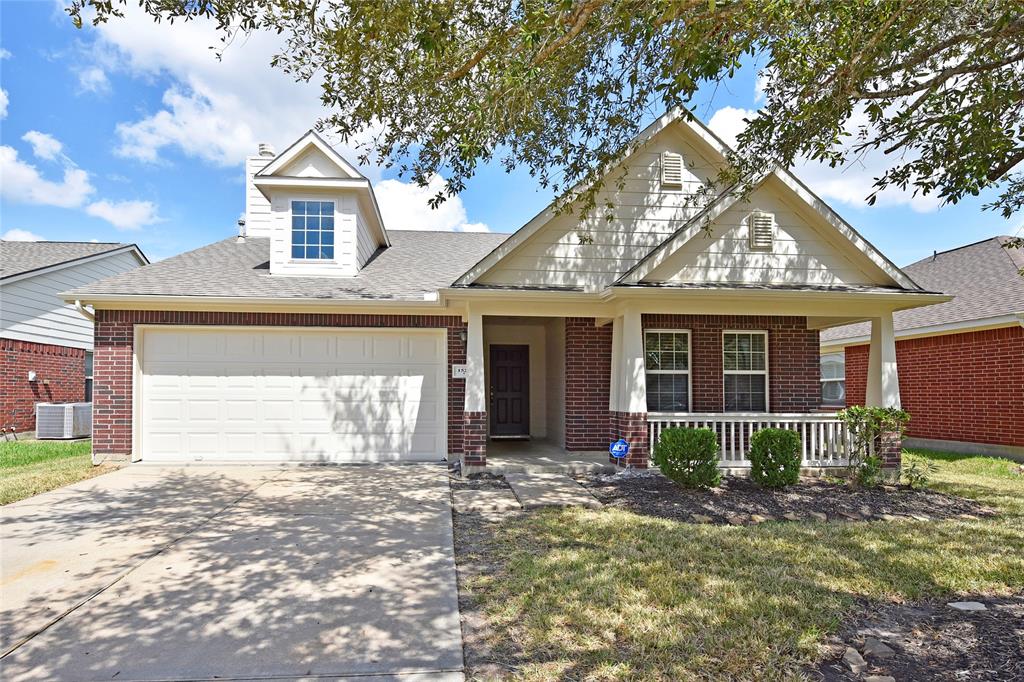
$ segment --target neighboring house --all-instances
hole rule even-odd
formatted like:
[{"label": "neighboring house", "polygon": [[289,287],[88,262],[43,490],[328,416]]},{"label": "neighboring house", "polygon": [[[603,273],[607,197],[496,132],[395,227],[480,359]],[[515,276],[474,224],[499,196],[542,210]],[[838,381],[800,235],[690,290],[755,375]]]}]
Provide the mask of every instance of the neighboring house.
[{"label": "neighboring house", "polygon": [[54,242],[39,241],[31,242],[1,241],[0,246],[0,388],[0,428],[31,432],[35,426],[35,403],[89,401],[91,397],[93,337],[93,323],[58,296],[60,292],[148,264],[148,260],[135,245],[118,243]]},{"label": "neighboring house", "polygon": [[[672,112],[648,127],[629,150],[623,187],[610,180],[592,217],[547,208],[511,236],[385,229],[369,181],[312,131],[277,156],[266,146],[247,162],[246,237],[232,238],[69,292],[64,297],[95,306],[97,328],[93,457],[158,461],[461,461],[466,472],[483,467],[492,440],[542,440],[570,451],[607,450],[609,442],[624,436],[631,444],[629,462],[645,467],[651,441],[669,423],[709,423],[721,433],[723,465],[744,466],[750,433],[766,423],[785,424],[802,431],[805,464],[838,464],[843,456],[840,426],[833,415],[820,414],[819,329],[860,320],[874,320],[879,367],[870,377],[874,402],[898,405],[892,312],[949,299],[920,288],[787,171],[772,173],[744,201],[729,190],[697,202],[724,162],[725,145],[704,127]],[[898,465],[899,444],[888,442],[885,465]],[[606,202],[615,207],[613,220],[604,220]]]},{"label": "neighboring house", "polygon": [[[924,287],[954,295],[953,301],[894,314],[900,390],[904,407],[911,415],[908,431],[909,445],[969,453],[1024,456],[1024,275],[1024,251],[1004,248],[1008,237],[996,237],[933,255],[906,267],[905,272]],[[828,329],[822,335],[823,395],[831,395],[835,404],[864,404],[870,329],[863,323]]]}]

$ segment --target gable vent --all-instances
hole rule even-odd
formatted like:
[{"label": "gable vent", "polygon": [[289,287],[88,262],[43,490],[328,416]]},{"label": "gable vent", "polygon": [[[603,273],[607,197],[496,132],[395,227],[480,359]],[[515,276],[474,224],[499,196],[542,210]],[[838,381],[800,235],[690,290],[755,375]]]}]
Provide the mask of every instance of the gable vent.
[{"label": "gable vent", "polygon": [[755,211],[748,217],[748,230],[749,248],[757,250],[765,250],[769,251],[773,249],[774,227],[774,214],[762,211]]},{"label": "gable vent", "polygon": [[683,159],[682,155],[675,153],[666,151],[662,152],[661,163],[661,182],[663,186],[681,188],[683,183]]}]

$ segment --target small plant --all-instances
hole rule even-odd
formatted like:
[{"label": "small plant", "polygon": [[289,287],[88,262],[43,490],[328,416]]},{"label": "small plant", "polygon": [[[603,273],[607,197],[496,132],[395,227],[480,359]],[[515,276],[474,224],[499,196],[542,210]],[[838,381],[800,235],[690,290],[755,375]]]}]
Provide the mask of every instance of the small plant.
[{"label": "small plant", "polygon": [[717,486],[722,478],[718,468],[719,448],[717,437],[714,431],[704,428],[669,428],[662,431],[653,453],[653,461],[666,476],[681,486],[695,488],[708,488]]},{"label": "small plant", "polygon": [[[924,487],[930,479],[938,470],[937,465],[930,461],[925,462],[917,460],[913,460],[908,465],[904,466],[901,472],[901,479],[911,488],[916,489]],[[906,457],[905,451],[903,456]]]},{"label": "small plant", "polygon": [[883,434],[892,433],[901,438],[910,417],[908,413],[898,408],[890,407],[874,407],[852,406],[838,412],[838,416],[846,425],[851,441],[851,449],[849,455],[849,465],[855,482],[861,486],[870,487],[877,485],[882,479],[882,462],[876,454],[880,449]]},{"label": "small plant", "polygon": [[796,483],[799,477],[801,441],[797,433],[787,429],[766,428],[758,431],[751,437],[749,458],[751,462],[751,478],[762,487],[779,488]]}]

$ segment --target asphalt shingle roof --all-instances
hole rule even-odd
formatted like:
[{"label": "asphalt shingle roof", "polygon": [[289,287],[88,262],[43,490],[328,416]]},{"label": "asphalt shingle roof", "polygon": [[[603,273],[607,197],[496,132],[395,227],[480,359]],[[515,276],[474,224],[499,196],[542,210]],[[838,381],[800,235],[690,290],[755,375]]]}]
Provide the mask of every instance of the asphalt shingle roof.
[{"label": "asphalt shingle roof", "polygon": [[29,272],[130,246],[129,244],[118,243],[40,241],[27,242],[19,241],[0,241],[0,279],[22,274]]},{"label": "asphalt shingle roof", "polygon": [[[908,275],[925,289],[953,295],[954,299],[948,302],[894,313],[894,327],[898,331],[1000,316],[1010,314],[1024,313],[1024,279],[1018,271],[1024,267],[1024,254],[1019,250],[1002,248],[1008,237],[996,237],[931,256],[903,268]],[[835,341],[866,336],[870,333],[870,323],[865,322],[824,330],[821,334],[822,341]]]},{"label": "asphalt shingle roof", "polygon": [[271,276],[269,269],[270,239],[250,237],[240,244],[234,237],[139,268],[92,283],[68,293],[84,298],[91,294],[265,298],[295,299],[310,298],[353,300],[424,300],[424,295],[448,286],[505,239],[508,234],[414,231],[388,231],[392,246],[378,251],[355,277]]}]

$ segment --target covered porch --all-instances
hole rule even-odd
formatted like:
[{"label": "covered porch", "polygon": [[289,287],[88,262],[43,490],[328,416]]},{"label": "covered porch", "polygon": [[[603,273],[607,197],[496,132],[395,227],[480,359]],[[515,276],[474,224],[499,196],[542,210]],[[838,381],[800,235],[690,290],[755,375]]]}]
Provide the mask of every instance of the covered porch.
[{"label": "covered porch", "polygon": [[[463,472],[511,472],[548,467],[584,471],[603,466],[647,467],[650,453],[664,429],[679,426],[711,428],[719,436],[721,467],[733,470],[748,469],[750,438],[757,430],[770,427],[792,429],[800,435],[804,468],[846,467],[851,446],[850,437],[832,408],[822,407],[818,330],[858,319],[872,322],[867,398],[868,405],[900,406],[891,305],[880,305],[877,297],[844,307],[849,314],[837,318],[835,296],[801,300],[794,296],[777,296],[775,305],[761,305],[754,294],[745,300],[669,302],[667,295],[656,305],[623,305],[604,314],[581,317],[548,315],[542,306],[513,315],[485,315],[485,307],[470,308],[467,318]],[[607,454],[609,444],[621,438],[631,445],[627,459],[617,462]],[[899,466],[900,443],[891,443],[879,453],[886,468]],[[582,314],[597,306],[580,306]]]}]

